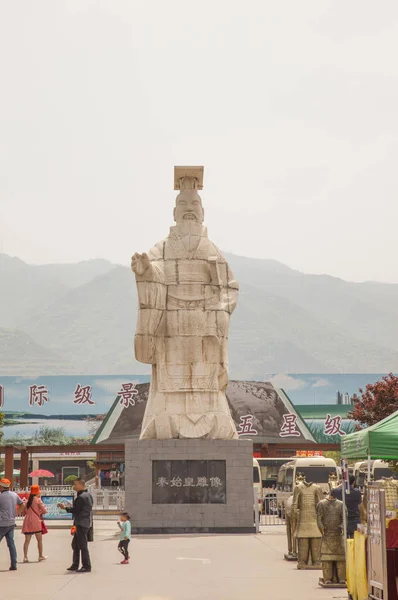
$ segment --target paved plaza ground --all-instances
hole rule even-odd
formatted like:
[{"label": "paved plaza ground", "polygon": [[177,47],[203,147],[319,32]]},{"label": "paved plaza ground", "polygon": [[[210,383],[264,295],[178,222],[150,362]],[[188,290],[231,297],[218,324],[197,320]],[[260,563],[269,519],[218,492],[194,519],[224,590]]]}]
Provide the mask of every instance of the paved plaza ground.
[{"label": "paved plaza ground", "polygon": [[[128,566],[119,565],[121,558],[117,550],[116,522],[96,521],[96,539],[90,546],[94,571],[90,574],[68,574],[65,570],[71,563],[71,537],[68,529],[52,529],[44,538],[48,560],[43,563],[18,564],[18,572],[8,572],[9,558],[5,540],[0,544],[0,595],[3,600],[71,600],[75,598],[87,600],[229,600],[326,600],[348,598],[345,590],[322,590],[317,584],[320,571],[297,571],[295,563],[288,563],[282,559],[285,548],[285,532],[282,526],[267,527],[259,535],[195,535],[173,536],[142,536],[132,539],[131,546],[132,558]],[[17,547],[21,561],[23,537],[19,529],[16,533]],[[32,540],[30,555],[31,560],[37,560],[37,552]]]}]

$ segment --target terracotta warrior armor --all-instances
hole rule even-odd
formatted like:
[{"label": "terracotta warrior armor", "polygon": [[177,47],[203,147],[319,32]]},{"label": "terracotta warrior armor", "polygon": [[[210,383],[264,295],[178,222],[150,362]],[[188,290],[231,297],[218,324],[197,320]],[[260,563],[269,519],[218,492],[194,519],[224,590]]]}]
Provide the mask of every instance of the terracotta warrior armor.
[{"label": "terracotta warrior armor", "polygon": [[298,547],[298,569],[320,568],[319,555],[321,539],[321,534],[318,528],[316,518],[316,508],[323,496],[321,487],[313,483],[304,482],[295,487],[293,498],[293,513],[297,519],[296,532]]},{"label": "terracotta warrior armor", "polygon": [[320,554],[320,559],[322,563],[323,579],[325,584],[331,584],[333,583],[344,584],[346,579],[346,568],[343,529],[343,502],[330,496],[320,501],[317,507],[317,525],[322,534],[322,538]]}]

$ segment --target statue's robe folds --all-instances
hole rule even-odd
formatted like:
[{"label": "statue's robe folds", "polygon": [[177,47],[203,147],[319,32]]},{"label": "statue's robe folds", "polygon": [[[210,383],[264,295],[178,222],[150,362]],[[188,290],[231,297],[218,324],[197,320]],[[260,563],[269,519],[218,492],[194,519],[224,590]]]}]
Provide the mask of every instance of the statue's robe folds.
[{"label": "statue's robe folds", "polygon": [[236,306],[238,294],[238,285],[224,257],[208,238],[206,229],[202,228],[197,236],[184,236],[176,226],[171,228],[169,236],[149,251],[150,266],[142,276],[136,275],[139,301],[138,321],[135,338],[135,354],[138,361],[152,365],[151,385],[140,439],[204,438],[213,439],[237,439],[236,428],[231,416],[225,393],[228,381],[228,360],[227,347],[230,316]]}]

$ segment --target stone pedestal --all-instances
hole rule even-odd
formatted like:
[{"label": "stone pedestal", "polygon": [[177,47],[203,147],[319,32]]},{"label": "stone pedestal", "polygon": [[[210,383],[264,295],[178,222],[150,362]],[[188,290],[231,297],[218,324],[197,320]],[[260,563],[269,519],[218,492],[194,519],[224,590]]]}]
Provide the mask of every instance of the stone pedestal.
[{"label": "stone pedestal", "polygon": [[125,479],[126,497],[126,509],[131,517],[132,529],[134,533],[243,533],[254,533],[253,514],[254,499],[253,490],[252,441],[246,440],[134,440],[126,441],[125,455],[126,475]]}]

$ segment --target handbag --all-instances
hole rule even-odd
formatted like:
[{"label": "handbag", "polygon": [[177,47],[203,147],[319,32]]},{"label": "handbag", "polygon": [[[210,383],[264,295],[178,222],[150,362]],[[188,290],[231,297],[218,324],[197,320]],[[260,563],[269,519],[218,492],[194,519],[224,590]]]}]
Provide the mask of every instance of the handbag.
[{"label": "handbag", "polygon": [[93,523],[89,528],[87,536],[87,541],[89,542],[93,542],[94,540],[94,534]]},{"label": "handbag", "polygon": [[48,533],[48,528],[47,528],[43,518],[40,514],[35,511],[31,505],[30,508],[40,519],[41,521],[41,531],[42,535],[44,535]]}]

